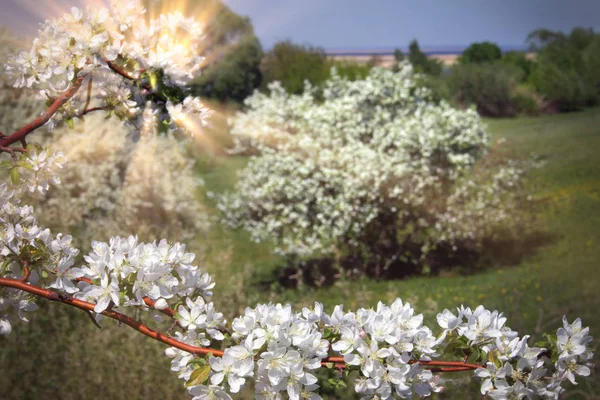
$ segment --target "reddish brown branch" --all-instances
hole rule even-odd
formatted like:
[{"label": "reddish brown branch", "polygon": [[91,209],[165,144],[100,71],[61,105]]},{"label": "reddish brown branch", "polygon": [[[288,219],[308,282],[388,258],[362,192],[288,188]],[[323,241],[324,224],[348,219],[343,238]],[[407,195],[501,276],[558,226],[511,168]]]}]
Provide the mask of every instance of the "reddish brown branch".
[{"label": "reddish brown branch", "polygon": [[93,108],[85,109],[80,113],[76,116],[79,118],[92,112],[99,111],[103,111],[107,110],[107,107],[91,107]]},{"label": "reddish brown branch", "polygon": [[[176,312],[172,309],[167,307],[167,308],[161,310],[157,310],[166,315],[174,319],[175,313]],[[155,301],[148,297],[144,297],[143,299],[146,305],[150,307],[155,308]],[[75,281],[81,282],[85,282],[89,284],[93,284],[93,283],[89,278],[81,277],[80,278],[76,278]]]},{"label": "reddish brown branch", "polygon": [[128,74],[125,70],[109,61],[110,60],[105,59],[104,61],[106,62],[108,66],[112,71],[125,78],[132,81],[135,81],[135,78]]},{"label": "reddish brown branch", "polygon": [[[127,325],[141,333],[156,340],[190,353],[204,355],[212,353],[215,356],[222,356],[224,352],[220,350],[193,346],[183,343],[154,330],[134,319],[118,312],[110,310],[104,310],[101,314]],[[19,280],[7,278],[0,278],[0,286],[9,287],[25,291],[48,300],[66,304],[80,309],[86,311],[94,311],[94,304],[32,285],[26,283]]]},{"label": "reddish brown branch", "polygon": [[22,153],[26,152],[26,149],[22,148],[15,148],[4,146],[0,146],[0,152],[6,152],[12,154],[10,155],[14,155],[15,152],[19,152]]},{"label": "reddish brown branch", "polygon": [[[176,312],[172,309],[167,307],[161,310],[156,309],[166,315],[174,319],[175,313]],[[146,305],[150,307],[155,308],[155,304],[156,302],[148,297],[144,297],[143,299]]]},{"label": "reddish brown branch", "polygon": [[[40,116],[19,130],[8,136],[5,136],[0,139],[0,147],[4,152],[12,144],[24,140],[26,136],[35,130],[46,124],[62,106],[70,100],[78,91],[82,84],[84,78],[83,76],[77,78],[76,82],[62,94],[54,100],[50,107],[43,112]],[[13,151],[19,151],[21,150],[13,149]]]},{"label": "reddish brown branch", "polygon": [[[183,343],[161,333],[155,331],[138,321],[118,312],[108,309],[100,313],[119,322],[127,325],[141,333],[156,340],[190,353],[204,355],[211,354],[215,356],[222,356],[224,351],[210,348],[198,347]],[[87,312],[88,314],[94,310],[94,304],[32,285],[17,279],[4,278],[0,278],[0,286],[9,287],[25,291],[48,300],[66,304],[78,308]],[[410,360],[410,364],[418,363],[427,369],[433,372],[457,372],[477,369],[484,366],[477,364],[472,364],[456,361],[442,361]],[[335,369],[343,370],[346,366],[343,357],[330,357],[323,359],[321,365],[325,367],[332,364]],[[151,299],[145,298],[145,303],[151,307],[154,303]],[[165,309],[169,312],[173,312],[171,309]],[[86,281],[85,277],[82,280]]]}]

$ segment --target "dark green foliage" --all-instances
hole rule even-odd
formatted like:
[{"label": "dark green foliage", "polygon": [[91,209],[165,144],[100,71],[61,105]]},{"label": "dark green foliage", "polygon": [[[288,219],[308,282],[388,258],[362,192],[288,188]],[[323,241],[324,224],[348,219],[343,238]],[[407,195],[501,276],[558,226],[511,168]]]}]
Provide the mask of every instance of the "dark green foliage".
[{"label": "dark green foliage", "polygon": [[537,50],[537,61],[531,73],[529,81],[537,91],[559,111],[566,111],[577,110],[587,106],[597,104],[600,98],[600,91],[598,85],[598,67],[600,67],[600,46],[598,45],[599,35],[590,29],[574,28],[570,34],[555,32],[543,29],[532,32],[527,39],[532,50]]},{"label": "dark green foliage", "polygon": [[443,66],[441,62],[433,59],[429,59],[425,53],[421,51],[417,40],[414,40],[410,43],[409,48],[408,59],[413,66],[416,72],[418,72],[436,76],[440,75],[443,70]]},{"label": "dark green foliage", "polygon": [[467,64],[493,62],[502,59],[502,52],[500,48],[497,44],[491,42],[485,41],[486,42],[475,43],[471,44],[462,54],[459,58],[459,62],[463,64]]},{"label": "dark green foliage", "polygon": [[262,56],[262,48],[257,38],[252,35],[247,35],[234,46],[227,53],[220,61],[209,66],[195,83],[194,88],[197,95],[213,98],[222,101],[232,100],[240,102],[253,92],[261,84],[261,75],[259,67]]},{"label": "dark green foliage", "polygon": [[513,95],[516,85],[520,78],[522,72],[516,67],[499,62],[494,63],[472,64],[458,64],[453,67],[452,72],[448,79],[448,84],[454,100],[464,106],[474,104],[481,115],[495,117],[514,116],[519,112],[517,103]]},{"label": "dark green foliage", "polygon": [[192,15],[205,23],[205,47],[201,50],[206,59],[201,76],[192,85],[194,94],[208,98],[212,98],[222,101],[241,101],[250,94],[260,85],[261,77],[259,67],[262,56],[262,49],[249,19],[236,14],[220,0],[199,0],[186,3],[184,9],[180,9],[178,2],[169,2],[165,0],[147,0],[146,4],[151,14],[159,14],[177,9],[186,15]]},{"label": "dark green foliage", "polygon": [[399,49],[395,49],[394,53],[394,57],[396,62],[392,69],[394,72],[398,72],[399,70],[399,63],[405,60],[406,57],[405,56],[403,52]]},{"label": "dark green foliage", "polygon": [[288,40],[275,44],[272,50],[266,53],[261,63],[260,68],[263,78],[263,87],[266,88],[268,83],[275,81],[280,81],[285,89],[290,93],[295,94],[303,93],[305,80],[316,86],[322,84],[329,76],[330,65],[326,55],[323,49],[295,44]]},{"label": "dark green foliage", "polygon": [[337,60],[327,57],[323,49],[314,47],[295,44],[290,41],[284,41],[276,43],[272,50],[266,53],[261,63],[262,81],[263,89],[267,88],[269,82],[280,81],[285,89],[290,93],[298,94],[303,92],[305,81],[309,82],[314,86],[321,86],[331,75],[331,69],[335,68],[340,76],[353,80],[364,78],[378,61],[375,57],[366,64],[357,62]]},{"label": "dark green foliage", "polygon": [[535,63],[532,59],[528,58],[527,53],[518,51],[510,51],[502,54],[502,62],[519,67],[523,72],[521,80],[522,82],[526,82],[529,78],[532,70]]},{"label": "dark green foliage", "polygon": [[596,95],[595,102],[599,101],[598,97],[600,93],[600,35],[597,35],[591,43],[587,46],[583,52],[583,70],[585,77],[586,75],[587,82],[586,82],[590,89],[595,91]]},{"label": "dark green foliage", "polygon": [[396,62],[400,62],[404,60],[405,59],[405,55],[403,53],[400,49],[395,49],[394,53],[394,57],[396,61]]}]

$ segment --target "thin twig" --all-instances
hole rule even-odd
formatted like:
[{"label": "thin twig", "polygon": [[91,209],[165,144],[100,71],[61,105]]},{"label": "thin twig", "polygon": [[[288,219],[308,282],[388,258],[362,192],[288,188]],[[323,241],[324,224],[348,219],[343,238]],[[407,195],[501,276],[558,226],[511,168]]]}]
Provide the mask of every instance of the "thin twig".
[{"label": "thin twig", "polygon": [[0,152],[6,152],[14,156],[16,152],[25,153],[27,149],[23,148],[16,148],[5,146],[0,146]]},{"label": "thin twig", "polygon": [[85,310],[85,311],[92,321],[95,326],[100,329],[102,329],[102,328],[90,310]]}]

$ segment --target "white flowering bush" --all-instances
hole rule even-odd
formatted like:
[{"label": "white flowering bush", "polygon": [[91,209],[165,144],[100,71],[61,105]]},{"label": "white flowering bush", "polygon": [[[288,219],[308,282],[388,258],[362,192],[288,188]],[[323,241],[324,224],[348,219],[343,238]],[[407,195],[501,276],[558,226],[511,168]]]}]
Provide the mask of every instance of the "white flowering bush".
[{"label": "white flowering bush", "polygon": [[[384,399],[426,396],[444,389],[439,372],[472,371],[481,381],[481,393],[495,399],[534,397],[557,399],[566,383],[591,373],[591,337],[578,318],[572,324],[565,318],[561,327],[544,342],[530,347],[527,336],[520,337],[506,325],[505,316],[480,306],[473,310],[462,306],[454,313],[446,309],[438,315],[439,334],[435,334],[409,304],[398,299],[390,305],[379,303],[376,308],[347,311],[340,304],[328,315],[320,303],[295,313],[290,305],[262,304],[245,310],[244,314],[228,322],[210,301],[215,283],[194,262],[195,257],[180,243],[171,244],[164,240],[142,243],[135,236],[110,238],[107,242],[95,241],[81,263],[76,261],[79,252],[69,235],[55,234],[38,223],[32,207],[22,202],[26,193],[48,194],[50,181],[58,184],[57,171],[63,168],[63,154],[26,142],[32,132],[55,118],[66,120],[89,109],[70,102],[79,91],[78,78],[90,79],[107,68],[124,79],[116,91],[134,93],[132,100],[107,94],[112,106],[103,110],[116,112],[134,127],[154,126],[155,111],[137,114],[136,104],[143,104],[146,111],[155,109],[166,127],[177,121],[189,122],[200,109],[200,118],[207,116],[197,100],[184,101],[186,97],[167,94],[185,90],[181,79],[187,76],[176,64],[186,60],[184,53],[169,63],[169,52],[154,54],[152,32],[173,26],[186,29],[195,23],[176,17],[162,17],[147,27],[141,17],[143,9],[132,2],[116,2],[109,11],[84,12],[74,9],[71,15],[44,25],[28,63],[10,64],[10,71],[19,71],[17,83],[43,88],[45,95],[61,87],[66,91],[57,95],[42,116],[11,134],[0,137],[4,168],[10,169],[10,181],[0,185],[0,335],[10,334],[15,319],[27,320],[27,313],[35,310],[38,298],[53,301],[84,310],[96,325],[104,317],[113,319],[169,346],[165,354],[172,359],[171,368],[183,380],[194,400],[228,399],[253,380],[256,398],[318,399],[319,383],[314,371],[322,367],[338,371],[343,376],[355,372],[354,389],[364,398]],[[145,80],[111,65],[102,57],[111,57],[113,50],[132,68],[157,68],[154,76],[166,82],[144,88]],[[144,312],[157,319],[172,318],[174,323],[168,333],[159,333],[141,321]],[[61,65],[43,65],[49,60],[63,60]],[[68,80],[63,87],[58,79]],[[79,57],[91,57],[85,63]],[[332,380],[342,386],[344,380]],[[140,174],[131,179],[143,179]]]},{"label": "white flowering bush", "polygon": [[60,189],[52,190],[44,197],[35,201],[37,215],[39,219],[62,231],[77,232],[76,242],[79,247],[88,247],[91,240],[106,240],[117,232],[128,235],[135,232],[141,239],[150,241],[163,238],[186,240],[206,231],[209,217],[197,195],[203,181],[194,174],[194,163],[182,142],[169,135],[158,135],[154,133],[142,136],[139,141],[133,142],[126,136],[127,130],[97,115],[91,115],[72,130],[63,126],[41,141],[55,148],[66,149],[65,157],[68,161],[68,167],[61,170],[59,174],[61,185]]},{"label": "white flowering bush", "polygon": [[[44,102],[33,96],[22,88],[14,88],[14,78],[0,72],[0,106],[3,110],[0,114],[0,129],[15,130],[21,127],[24,121],[28,121],[34,118],[42,112],[44,108]],[[23,43],[20,41],[6,29],[0,28],[0,65],[4,65],[8,61],[10,57],[23,49]]]},{"label": "white flowering bush", "polygon": [[232,122],[231,132],[236,142],[235,151],[250,151],[256,154],[241,173],[234,192],[220,196],[219,204],[225,223],[246,229],[256,241],[272,241],[278,254],[307,258],[350,253],[352,268],[356,270],[356,258],[364,262],[363,272],[380,277],[396,268],[414,269],[427,263],[428,257],[437,249],[477,248],[498,224],[511,224],[514,206],[520,200],[519,183],[525,168],[516,163],[481,168],[481,159],[489,152],[488,139],[483,122],[473,109],[459,110],[432,100],[430,91],[419,84],[419,77],[409,64],[402,64],[398,72],[374,68],[364,80],[350,81],[335,74],[324,86],[322,100],[309,85],[303,95],[288,95],[278,83],[270,85],[270,94],[256,93],[246,100],[247,111],[238,113]]}]

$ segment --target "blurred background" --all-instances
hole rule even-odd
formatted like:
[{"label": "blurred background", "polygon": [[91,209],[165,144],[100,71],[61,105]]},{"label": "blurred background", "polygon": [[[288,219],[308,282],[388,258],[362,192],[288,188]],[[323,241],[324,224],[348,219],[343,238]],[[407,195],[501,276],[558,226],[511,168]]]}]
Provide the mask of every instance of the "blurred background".
[{"label": "blurred background", "polygon": [[[217,283],[213,302],[230,319],[259,302],[291,302],[297,310],[320,300],[330,310],[336,303],[354,309],[402,298],[424,314],[427,323],[434,325],[437,312],[463,304],[503,310],[511,328],[536,340],[559,327],[563,315],[580,316],[595,337],[600,337],[600,271],[600,1],[423,1],[418,3],[389,0],[375,2],[333,0],[323,1],[224,0],[146,1],[151,15],[178,9],[205,22],[207,59],[202,74],[193,84],[193,89],[215,112],[208,129],[187,142],[161,136],[132,143],[119,121],[91,115],[70,130],[65,127],[50,132],[36,132],[37,140],[64,151],[69,161],[62,186],[34,204],[41,222],[55,231],[72,234],[85,255],[92,239],[105,240],[110,236],[136,234],[146,241],[164,237],[185,243]],[[502,150],[491,150],[491,159],[540,160],[539,166],[530,170],[520,190],[530,201],[516,212],[524,226],[513,225],[501,241],[482,238],[475,251],[467,251],[458,259],[425,259],[412,270],[381,275],[329,273],[340,269],[340,258],[305,257],[301,260],[274,254],[271,242],[254,243],[247,231],[222,225],[216,197],[235,188],[237,177],[254,154],[231,154],[230,119],[245,109],[244,100],[255,91],[268,92],[268,84],[278,80],[289,93],[302,94],[307,81],[318,89],[331,77],[332,66],[347,80],[363,80],[372,68],[397,69],[400,61],[411,63],[435,98],[460,109],[472,107],[484,118],[491,141],[504,140]],[[58,304],[41,303],[30,323],[15,323],[12,336],[0,337],[0,399],[88,398],[125,399],[188,399],[182,382],[170,371],[163,345],[105,320],[100,331],[81,313]],[[71,6],[102,5],[101,0],[0,0],[0,64],[29,45],[42,21],[69,11]],[[10,132],[25,124],[45,106],[0,75],[0,131]],[[476,383],[464,387],[469,375],[448,375],[448,389],[436,398],[481,398]],[[600,378],[595,374],[567,392],[565,398],[600,399]],[[330,398],[352,398],[351,392],[328,387],[325,379],[323,395]],[[240,398],[253,398],[253,392],[244,392]]]}]

